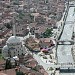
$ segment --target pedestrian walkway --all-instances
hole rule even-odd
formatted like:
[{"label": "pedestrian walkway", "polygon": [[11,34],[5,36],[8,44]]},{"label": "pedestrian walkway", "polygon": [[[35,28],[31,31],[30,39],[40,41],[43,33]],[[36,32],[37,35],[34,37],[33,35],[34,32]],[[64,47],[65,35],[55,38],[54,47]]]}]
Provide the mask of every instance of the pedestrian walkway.
[{"label": "pedestrian walkway", "polygon": [[59,37],[62,30],[64,21],[63,20],[65,13],[64,11],[62,18],[61,19],[61,20],[56,23],[57,27],[58,28],[53,30],[55,31],[53,31],[55,35],[54,35],[56,39]]}]

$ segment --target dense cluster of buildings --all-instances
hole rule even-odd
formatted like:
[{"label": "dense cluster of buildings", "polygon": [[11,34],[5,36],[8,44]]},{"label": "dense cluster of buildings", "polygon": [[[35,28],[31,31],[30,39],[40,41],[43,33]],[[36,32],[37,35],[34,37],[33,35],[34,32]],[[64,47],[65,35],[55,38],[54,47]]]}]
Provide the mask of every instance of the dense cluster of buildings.
[{"label": "dense cluster of buildings", "polygon": [[[12,58],[16,56],[20,57],[19,58],[19,63],[22,63],[23,63],[24,67],[20,67],[20,69],[21,71],[26,73],[26,75],[48,75],[42,66],[38,65],[37,61],[31,56],[33,55],[28,55],[28,52],[31,53],[31,51],[29,51],[29,49],[33,51],[39,51],[37,52],[44,51],[42,52],[46,51],[48,52],[49,50],[49,53],[53,53],[54,52],[50,49],[53,47],[55,47],[55,39],[50,37],[48,37],[44,38],[43,35],[46,31],[48,29],[52,29],[50,28],[54,29],[57,28],[57,24],[56,24],[62,17],[63,13],[65,10],[65,0],[0,0],[0,52],[2,52],[2,56],[6,59],[10,57]],[[10,75],[10,71],[14,73],[13,75],[15,75],[15,68],[9,70],[5,70],[7,71],[7,75]],[[31,35],[35,35],[35,38],[31,36]],[[29,35],[29,37],[27,38],[24,37],[27,36]],[[2,74],[4,75],[3,73],[5,72],[1,71]],[[34,72],[34,68],[36,67],[36,69]],[[23,59],[22,57],[23,55]],[[20,61],[21,58],[21,62]],[[24,63],[25,62],[27,63]]]},{"label": "dense cluster of buildings", "polygon": [[[3,37],[5,35],[12,29],[13,19],[14,18],[12,18],[14,14],[15,16],[15,21],[14,19],[16,26],[16,35],[21,36],[25,36],[28,32],[27,28],[26,30],[28,23],[30,27],[31,28],[33,29],[32,33],[35,32],[37,34],[41,34],[41,32],[43,32],[48,28],[52,27],[56,28],[57,27],[56,22],[61,19],[63,13],[65,8],[65,1],[63,0],[37,0],[39,1],[33,0],[28,0],[30,1],[26,0],[16,0],[18,1],[12,0],[4,0],[6,1],[1,0],[0,3],[0,37]],[[10,27],[11,29],[9,29]],[[12,32],[11,33],[12,35]]]},{"label": "dense cluster of buildings", "polygon": [[[7,69],[5,70],[3,66],[0,66],[0,75],[16,75],[17,72],[19,72],[19,74],[22,73],[25,75],[25,74],[28,75],[48,75],[48,74],[43,67],[44,66],[39,65],[37,61],[34,59],[32,55],[28,54],[26,55],[24,56],[26,57],[20,56],[19,55],[19,60],[16,61],[19,63],[23,64],[25,65],[16,66],[15,68],[13,67],[15,64],[15,60],[13,59],[11,59],[11,64],[12,68],[11,69]],[[0,62],[0,65],[2,65],[6,63],[7,62],[4,61]]]}]

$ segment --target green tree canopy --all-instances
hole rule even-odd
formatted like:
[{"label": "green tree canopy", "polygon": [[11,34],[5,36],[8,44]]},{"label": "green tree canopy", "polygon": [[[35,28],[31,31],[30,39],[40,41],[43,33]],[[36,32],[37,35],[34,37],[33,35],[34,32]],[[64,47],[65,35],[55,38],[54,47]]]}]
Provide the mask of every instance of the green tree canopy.
[{"label": "green tree canopy", "polygon": [[9,29],[13,28],[12,27],[12,23],[6,23],[5,26]]},{"label": "green tree canopy", "polygon": [[8,59],[6,60],[5,69],[11,69],[12,65],[11,64],[10,59]]},{"label": "green tree canopy", "polygon": [[16,75],[24,75],[24,73],[20,71],[16,72]]},{"label": "green tree canopy", "polygon": [[46,38],[51,37],[53,33],[52,34],[53,29],[48,29],[48,27],[44,33],[43,32],[43,37]]}]

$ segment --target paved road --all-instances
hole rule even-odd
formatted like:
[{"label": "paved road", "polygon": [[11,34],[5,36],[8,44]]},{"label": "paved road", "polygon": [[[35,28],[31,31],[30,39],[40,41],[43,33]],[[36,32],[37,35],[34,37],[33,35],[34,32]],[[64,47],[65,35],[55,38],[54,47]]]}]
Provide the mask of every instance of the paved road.
[{"label": "paved road", "polygon": [[45,70],[46,70],[51,67],[56,68],[60,68],[58,67],[65,68],[66,67],[67,69],[67,67],[71,68],[75,68],[74,65],[75,67],[75,65],[69,64],[60,64],[54,65],[56,64],[50,64],[44,63],[41,59],[39,55],[35,54],[33,54],[33,56],[37,61],[39,64],[43,66]]},{"label": "paved road", "polygon": [[[70,7],[66,21],[63,33],[60,40],[71,40],[73,30],[74,20],[74,7]],[[57,53],[58,59],[58,63],[73,63],[74,62],[73,59],[71,52],[71,50],[72,46],[70,45],[60,45],[59,47],[58,45]]]},{"label": "paved road", "polygon": [[[74,7],[72,7],[69,9],[68,16],[66,21],[66,25],[65,25],[63,33],[60,40],[65,40],[66,39],[71,40],[73,27],[74,18],[73,14],[74,14],[73,10],[74,12]],[[61,63],[73,63],[73,60],[71,52],[71,47],[73,46],[70,46],[66,45],[68,46],[61,45],[63,46],[58,46],[58,51],[57,52],[58,58],[58,62]],[[53,68],[58,67],[62,66],[60,65],[47,64],[42,61],[38,55],[34,54],[34,58],[37,59],[37,60],[41,66],[42,65],[45,69],[46,71],[48,67],[55,67]],[[69,21],[69,25],[68,23]]]}]

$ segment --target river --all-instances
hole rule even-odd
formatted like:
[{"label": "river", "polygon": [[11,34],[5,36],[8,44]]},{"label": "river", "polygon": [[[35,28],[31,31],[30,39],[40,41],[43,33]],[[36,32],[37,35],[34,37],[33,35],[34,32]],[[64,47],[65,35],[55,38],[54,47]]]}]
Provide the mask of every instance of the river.
[{"label": "river", "polygon": [[[64,28],[63,32],[61,36],[60,40],[71,40],[72,35],[73,31],[74,21],[75,18],[74,13],[74,7],[70,7],[69,9],[68,16],[67,16]],[[58,63],[74,63],[71,51],[72,45],[58,45],[57,53]]]}]

